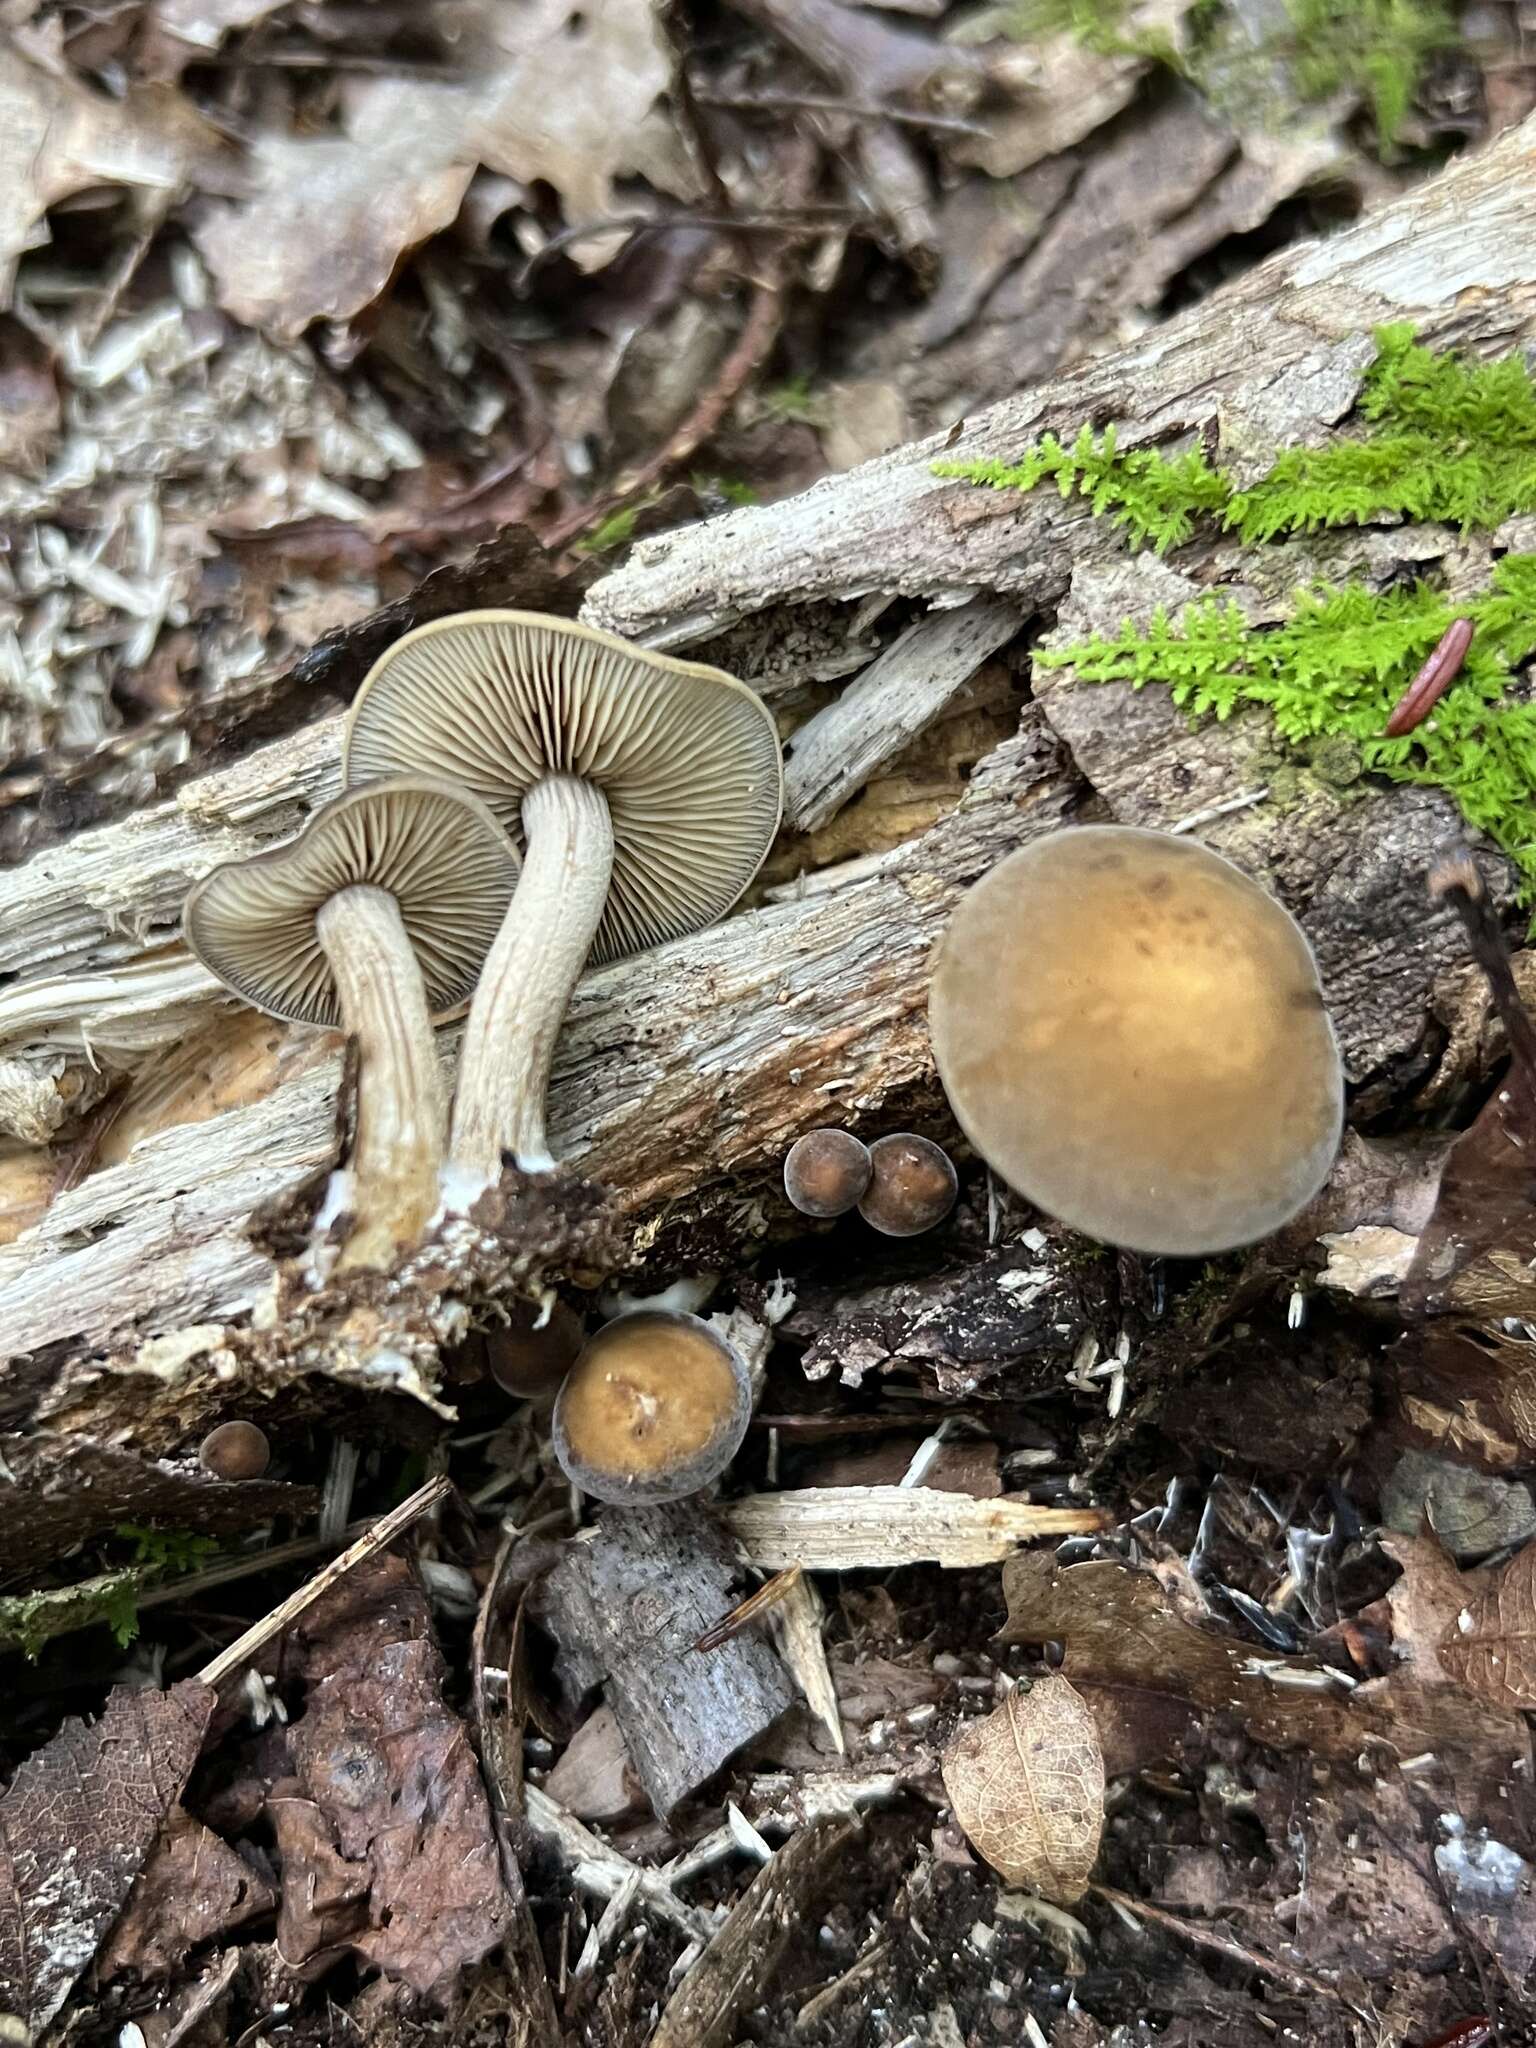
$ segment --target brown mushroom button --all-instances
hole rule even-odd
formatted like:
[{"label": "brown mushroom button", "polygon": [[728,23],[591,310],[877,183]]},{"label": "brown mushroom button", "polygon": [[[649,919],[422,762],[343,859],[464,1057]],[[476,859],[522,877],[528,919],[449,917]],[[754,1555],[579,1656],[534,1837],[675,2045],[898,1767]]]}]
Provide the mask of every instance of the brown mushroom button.
[{"label": "brown mushroom button", "polygon": [[789,1200],[801,1213],[820,1219],[837,1217],[856,1207],[870,1181],[871,1165],[869,1148],[853,1134],[833,1127],[823,1127],[804,1134],[791,1148],[784,1163],[784,1187]]},{"label": "brown mushroom button", "polygon": [[358,1099],[352,1160],[354,1227],[342,1255],[343,1266],[388,1266],[399,1247],[411,1243],[438,1205],[447,1120],[430,1019],[468,997],[514,892],[519,867],[515,849],[488,809],[465,791],[422,777],[399,777],[351,791],[315,813],[298,840],[211,872],[189,893],[184,914],[185,938],[212,974],[258,1009],[291,1021],[346,1030],[359,1045]]},{"label": "brown mushroom button", "polygon": [[671,1501],[699,1491],[723,1472],[741,1444],[751,1413],[750,1377],[741,1356],[702,1319],[677,1311],[642,1310],[616,1318],[591,1338],[563,1383],[553,1414],[553,1444],[562,1470],[587,1493],[606,1502],[637,1505]]},{"label": "brown mushroom button", "polygon": [[529,1171],[551,1166],[545,1131],[545,1102],[554,1044],[574,985],[588,959],[606,961],[682,936],[724,915],[750,882],[776,834],[782,801],[781,755],[774,720],[753,691],[721,671],[660,656],[570,620],[486,609],[438,619],[413,630],[382,655],[362,685],[348,719],[343,766],[348,785],[407,770],[448,776],[485,799],[526,847],[523,878],[485,968],[465,1031],[449,1153],[468,1190],[497,1177],[507,1152]]},{"label": "brown mushroom button", "polygon": [[522,1301],[511,1306],[507,1325],[487,1332],[486,1343],[489,1369],[494,1380],[507,1393],[524,1399],[550,1393],[560,1384],[583,1346],[582,1320],[566,1303],[556,1300],[545,1317],[538,1305]]},{"label": "brown mushroom button", "polygon": [[1307,1203],[1325,1180],[1342,1132],[1343,1072],[1312,955],[1302,930],[1274,898],[1218,854],[1186,838],[1126,826],[1059,830],[1006,859],[963,897],[942,940],[933,977],[929,1018],[939,1075],[966,1137],[1004,1180],[1052,1216],[1107,1243],[1149,1254],[1202,1256],[1270,1235]]},{"label": "brown mushroom button", "polygon": [[259,1478],[266,1471],[270,1458],[268,1439],[259,1427],[245,1420],[234,1420],[215,1427],[203,1440],[199,1452],[200,1463],[214,1476],[225,1481],[247,1481]]},{"label": "brown mushroom button", "polygon": [[913,1133],[894,1133],[876,1140],[870,1147],[870,1183],[858,1206],[863,1221],[883,1234],[898,1237],[914,1236],[937,1226],[949,1213],[957,1199],[958,1177],[948,1154],[933,1141]]}]

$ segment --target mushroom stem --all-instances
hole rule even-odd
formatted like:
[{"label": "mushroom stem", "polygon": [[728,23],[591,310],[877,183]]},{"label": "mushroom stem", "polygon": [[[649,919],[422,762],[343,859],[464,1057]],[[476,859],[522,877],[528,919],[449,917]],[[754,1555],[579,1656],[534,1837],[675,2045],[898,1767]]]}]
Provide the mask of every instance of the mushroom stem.
[{"label": "mushroom stem", "polygon": [[394,895],[381,887],[355,883],[331,896],[316,916],[316,935],[333,972],[344,1029],[357,1041],[359,1052],[355,1142],[352,1157],[354,1226],[338,1262],[340,1269],[388,1268],[400,1250],[416,1242],[438,1205],[447,1111],[422,975]]},{"label": "mushroom stem", "polygon": [[520,881],[480,976],[463,1040],[450,1146],[452,1164],[485,1187],[499,1177],[506,1152],[527,1172],[552,1168],[545,1132],[545,1107],[554,1046],[573,990],[587,959],[606,904],[613,863],[613,831],[607,799],[593,783],[559,773],[537,782],[522,799],[521,816],[526,849]]}]

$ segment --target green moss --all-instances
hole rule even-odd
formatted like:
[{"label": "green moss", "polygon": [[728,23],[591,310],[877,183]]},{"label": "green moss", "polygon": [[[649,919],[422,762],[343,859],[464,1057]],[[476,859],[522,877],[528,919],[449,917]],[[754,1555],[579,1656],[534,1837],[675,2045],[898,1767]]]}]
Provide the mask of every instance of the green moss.
[{"label": "green moss", "polygon": [[1320,101],[1342,91],[1356,92],[1369,104],[1381,150],[1393,150],[1426,64],[1433,55],[1455,44],[1456,34],[1448,8],[1436,0],[1336,0],[1286,0],[1295,33],[1295,48],[1290,60],[1297,88],[1307,100]]},{"label": "green moss", "polygon": [[1536,508],[1536,391],[1521,359],[1514,355],[1484,364],[1423,348],[1405,324],[1377,330],[1377,355],[1363,382],[1359,405],[1366,431],[1314,448],[1285,449],[1260,481],[1243,488],[1198,450],[1167,458],[1154,448],[1120,452],[1113,425],[1098,437],[1085,425],[1069,448],[1051,434],[1027,449],[1019,463],[953,462],[934,464],[935,473],[994,488],[1025,490],[1052,479],[1064,498],[1076,493],[1126,531],[1131,544],[1164,553],[1189,541],[1199,521],[1210,519],[1252,543],[1393,516],[1453,524],[1463,530],[1494,527],[1515,512]]},{"label": "green moss", "polygon": [[137,1600],[145,1574],[130,1568],[107,1573],[61,1588],[0,1597],[0,1647],[18,1650],[34,1660],[50,1639],[101,1623],[111,1628],[120,1648],[126,1648],[138,1634]]},{"label": "green moss", "polygon": [[[1454,607],[1428,585],[1382,593],[1317,585],[1299,594],[1291,619],[1253,630],[1236,602],[1217,593],[1187,606],[1176,625],[1160,610],[1147,626],[1035,653],[1042,668],[1070,664],[1083,681],[1160,682],[1192,716],[1224,719],[1246,703],[1266,707],[1281,738],[1307,755],[1312,776],[1339,789],[1369,772],[1392,781],[1441,788],[1516,864],[1526,902],[1536,900],[1536,704],[1510,701],[1512,670],[1536,651],[1536,555],[1509,555],[1496,565],[1487,591]],[[1518,355],[1483,364],[1429,351],[1398,325],[1381,329],[1359,401],[1361,429],[1316,448],[1285,450],[1257,483],[1241,488],[1198,450],[1170,458],[1150,449],[1120,453],[1112,427],[1097,437],[1085,426],[1070,448],[1048,435],[1016,464],[939,464],[936,471],[996,488],[1028,489],[1048,479],[1159,552],[1181,545],[1205,521],[1256,545],[1391,516],[1485,530],[1536,506],[1536,387]],[[1416,671],[1455,616],[1471,617],[1477,630],[1462,673],[1428,722],[1400,740],[1382,736],[1387,717]],[[1282,771],[1270,780],[1277,801],[1297,801],[1300,784]]]},{"label": "green moss", "polygon": [[[1363,770],[1395,782],[1439,788],[1516,863],[1527,902],[1536,898],[1536,704],[1509,701],[1513,667],[1536,652],[1536,555],[1509,555],[1496,565],[1488,590],[1455,606],[1426,585],[1379,595],[1357,586],[1304,592],[1291,620],[1250,630],[1237,603],[1214,596],[1191,603],[1175,625],[1161,609],[1143,631],[1128,623],[1117,634],[1035,652],[1040,667],[1072,666],[1081,681],[1163,685],[1192,716],[1223,719],[1247,703],[1266,707],[1281,738],[1310,752],[1313,772],[1326,780],[1349,779]],[[1401,739],[1382,737],[1389,712],[1453,618],[1470,617],[1477,628],[1465,666],[1429,722]]]}]

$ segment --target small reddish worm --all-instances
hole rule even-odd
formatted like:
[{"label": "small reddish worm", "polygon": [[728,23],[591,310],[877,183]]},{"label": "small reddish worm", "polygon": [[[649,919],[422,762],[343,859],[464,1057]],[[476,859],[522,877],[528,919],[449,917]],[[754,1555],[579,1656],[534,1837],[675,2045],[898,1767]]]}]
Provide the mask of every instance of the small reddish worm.
[{"label": "small reddish worm", "polygon": [[1462,667],[1473,637],[1474,625],[1470,619],[1458,618],[1452,622],[1395,707],[1384,729],[1386,737],[1400,737],[1410,732],[1423,722]]}]

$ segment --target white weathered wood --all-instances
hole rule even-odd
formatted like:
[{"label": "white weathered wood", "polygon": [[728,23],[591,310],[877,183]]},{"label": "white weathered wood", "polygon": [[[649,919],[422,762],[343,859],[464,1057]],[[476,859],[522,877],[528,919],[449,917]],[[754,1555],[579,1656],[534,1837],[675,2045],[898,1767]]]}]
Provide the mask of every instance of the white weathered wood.
[{"label": "white weathered wood", "polygon": [[785,765],[785,823],[800,831],[815,831],[934,720],[980,666],[1018,631],[1022,614],[1007,600],[981,596],[956,609],[930,613],[903,632],[849,687],[793,734]]},{"label": "white weathered wood", "polygon": [[961,1493],[895,1486],[861,1486],[844,1488],[806,1488],[783,1494],[750,1495],[724,1506],[725,1519],[749,1563],[774,1572],[798,1563],[808,1570],[880,1569],[926,1561],[957,1569],[1002,1561],[1025,1541],[1093,1532],[1106,1526],[1108,1517],[1096,1509],[1057,1509],[1006,1499],[976,1499]]}]

